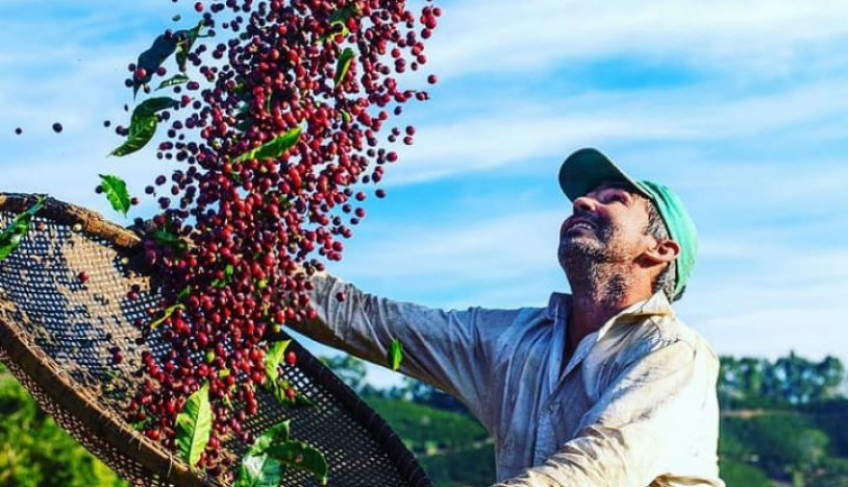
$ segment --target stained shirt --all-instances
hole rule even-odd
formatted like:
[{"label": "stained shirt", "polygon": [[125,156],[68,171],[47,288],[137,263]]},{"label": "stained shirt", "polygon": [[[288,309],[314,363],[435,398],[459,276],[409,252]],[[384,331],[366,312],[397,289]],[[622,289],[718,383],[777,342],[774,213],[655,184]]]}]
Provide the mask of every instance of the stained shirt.
[{"label": "stained shirt", "polygon": [[[333,276],[314,277],[310,300],[318,316],[317,322],[295,327],[308,336],[377,364],[385,364],[388,348],[395,337],[402,342],[404,354],[400,372],[436,386],[461,400],[495,438],[497,487],[601,487],[725,487],[718,475],[717,451],[719,414],[716,390],[719,362],[715,353],[700,335],[679,321],[662,292],[619,312],[597,331],[585,336],[565,363],[566,334],[571,298],[568,294],[552,293],[547,308],[440,310],[369,295]],[[340,292],[346,296],[342,302],[335,297]]]}]

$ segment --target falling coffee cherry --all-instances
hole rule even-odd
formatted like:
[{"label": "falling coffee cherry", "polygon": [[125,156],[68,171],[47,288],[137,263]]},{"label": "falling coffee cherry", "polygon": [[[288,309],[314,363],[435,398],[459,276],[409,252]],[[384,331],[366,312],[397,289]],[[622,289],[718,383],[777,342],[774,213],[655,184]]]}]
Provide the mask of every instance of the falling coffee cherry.
[{"label": "falling coffee cherry", "polygon": [[78,278],[81,283],[84,284],[89,280],[90,276],[88,272],[86,271],[82,271],[78,274]]},{"label": "falling coffee cherry", "polygon": [[53,131],[56,133],[61,133],[63,130],[63,126],[61,123],[57,122],[55,122],[52,126]]},{"label": "falling coffee cherry", "polygon": [[[428,99],[426,92],[404,88],[401,74],[426,65],[422,28],[429,34],[436,24],[433,6],[423,6],[420,17],[405,8],[406,1],[248,0],[190,0],[208,23],[193,43],[183,44],[185,83],[171,88],[176,105],[156,112],[162,138],[156,149],[156,157],[179,167],[141,186],[163,212],[155,216],[143,242],[145,263],[161,278],[164,300],[136,325],[144,331],[155,326],[171,352],[144,360],[140,373],[151,383],[132,398],[127,417],[135,417],[142,407],[153,420],[144,429],[173,451],[173,436],[169,429],[187,396],[203,383],[209,383],[215,432],[229,431],[248,446],[256,436],[241,429],[246,418],[259,412],[255,390],[270,385],[265,374],[268,335],[278,334],[287,322],[303,322],[317,319],[306,294],[311,284],[294,269],[305,269],[312,274],[325,270],[321,260],[340,261],[345,248],[342,242],[366,213],[353,202],[367,201],[368,191],[356,185],[381,182],[385,165],[398,161],[400,154],[380,145],[391,135],[394,142],[412,143],[417,130],[392,119],[406,102]],[[139,74],[147,83],[153,75],[153,65],[128,65],[129,88],[137,91]],[[242,33],[223,43],[212,41],[212,25]],[[290,388],[283,399],[300,402],[301,394]],[[294,352],[285,354],[283,363],[292,367],[298,359]],[[219,453],[219,443],[210,440],[206,454]],[[115,132],[126,136],[129,130],[114,123]],[[332,19],[349,16],[342,26]],[[232,10],[219,19],[213,17],[225,9]],[[340,294],[337,299],[353,301],[354,297]]]},{"label": "falling coffee cherry", "polygon": [[19,127],[15,129],[15,134],[17,135],[21,135],[23,132],[22,128]]}]

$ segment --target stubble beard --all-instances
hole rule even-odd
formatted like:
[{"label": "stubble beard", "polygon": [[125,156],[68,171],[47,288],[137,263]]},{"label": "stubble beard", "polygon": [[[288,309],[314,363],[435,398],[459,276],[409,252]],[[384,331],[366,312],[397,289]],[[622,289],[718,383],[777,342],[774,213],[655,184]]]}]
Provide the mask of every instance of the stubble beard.
[{"label": "stubble beard", "polygon": [[559,262],[566,274],[573,294],[590,297],[594,300],[605,300],[610,297],[620,296],[626,286],[625,277],[619,272],[616,263],[622,261],[620,253],[615,246],[614,231],[608,224],[599,224],[594,235],[579,235],[571,236],[567,234],[561,238],[558,250]]}]

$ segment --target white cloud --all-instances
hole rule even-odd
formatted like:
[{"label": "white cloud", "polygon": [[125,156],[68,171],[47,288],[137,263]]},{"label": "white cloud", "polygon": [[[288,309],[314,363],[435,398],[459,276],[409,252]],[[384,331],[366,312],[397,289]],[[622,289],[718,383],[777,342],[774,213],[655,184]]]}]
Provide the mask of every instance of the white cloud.
[{"label": "white cloud", "polygon": [[[434,87],[434,99],[422,110],[416,145],[402,153],[402,163],[387,170],[387,183],[397,185],[439,180],[451,185],[450,177],[481,171],[544,172],[519,168],[544,158],[552,169],[538,184],[548,183],[563,156],[578,146],[614,147],[612,156],[624,164],[683,185],[703,226],[701,256],[690,293],[680,304],[681,313],[710,338],[721,353],[775,355],[793,348],[803,354],[845,353],[846,333],[840,321],[848,312],[843,295],[848,286],[844,233],[848,217],[821,217],[844,206],[848,171],[839,142],[845,139],[848,108],[848,64],[843,47],[848,36],[845,2],[711,2],[614,0],[602,3],[528,0],[512,4],[473,0],[445,2],[442,23],[427,54],[445,84]],[[57,29],[55,19],[24,18],[0,25],[0,45],[17,46],[24,35],[39,32],[39,42],[0,52],[0,154],[4,191],[43,192],[114,215],[103,198],[93,193],[97,173],[118,173],[134,184],[144,184],[165,168],[148,153],[124,159],[104,158],[119,140],[99,125],[104,118],[119,123],[128,117],[120,108],[131,96],[122,86],[125,66],[166,23],[172,12],[158,0],[104,5],[103,0],[85,0],[74,5],[90,12]],[[540,305],[551,289],[566,287],[555,257],[556,230],[563,216],[563,207],[524,206],[496,216],[478,210],[486,204],[480,201],[456,208],[457,219],[424,222],[426,211],[389,220],[369,217],[339,268],[342,276],[390,295],[447,307]],[[682,87],[602,90],[574,83],[561,93],[548,88],[545,76],[572,65],[619,56],[647,64],[681,65],[705,75]],[[35,5],[48,10],[53,1],[7,0],[2,7]],[[101,43],[125,21],[133,33]],[[130,18],[165,19],[147,31]],[[55,119],[66,123],[65,133],[55,136],[48,127]],[[547,88],[536,91],[526,86],[541,78]],[[775,221],[789,212],[803,222]],[[16,125],[24,126],[25,136],[10,135]],[[504,88],[488,82],[499,76]],[[784,156],[778,148],[794,148]]]},{"label": "white cloud", "polygon": [[626,54],[650,59],[676,58],[704,69],[732,71],[741,67],[758,79],[790,71],[801,60],[823,48],[839,49],[848,33],[848,27],[842,20],[848,12],[845,2],[833,1],[809,3],[760,0],[740,4],[729,0],[705,3],[693,1],[668,0],[645,3],[628,0],[596,2],[529,0],[518,3],[495,3],[484,0],[473,0],[444,5],[445,12],[431,49],[434,69],[448,76],[459,76],[472,73],[520,73],[532,70],[548,70],[558,62],[608,57]]},{"label": "white cloud", "polygon": [[621,142],[629,143],[651,141],[698,143],[746,140],[787,132],[796,127],[807,130],[808,125],[838,117],[833,123],[844,123],[844,115],[848,109],[848,84],[841,78],[794,87],[774,93],[754,94],[741,98],[722,92],[719,87],[699,87],[674,90],[644,92],[636,96],[626,93],[592,93],[554,99],[527,98],[494,107],[490,99],[478,99],[479,115],[457,119],[450,116],[451,101],[434,108],[443,110],[445,122],[431,122],[419,128],[416,145],[403,152],[403,163],[392,169],[388,182],[398,184],[425,181],[467,172],[489,169],[534,158],[560,158],[576,147],[588,145],[606,146]]},{"label": "white cloud", "polygon": [[343,267],[345,273],[353,278],[386,278],[419,280],[426,277],[442,279],[447,275],[458,285],[458,281],[473,283],[488,281],[505,281],[528,276],[556,265],[556,246],[558,229],[565,215],[563,211],[534,211],[525,213],[515,213],[477,220],[470,216],[453,225],[412,224],[400,227],[368,229],[368,245],[358,245],[356,250],[345,257]]}]

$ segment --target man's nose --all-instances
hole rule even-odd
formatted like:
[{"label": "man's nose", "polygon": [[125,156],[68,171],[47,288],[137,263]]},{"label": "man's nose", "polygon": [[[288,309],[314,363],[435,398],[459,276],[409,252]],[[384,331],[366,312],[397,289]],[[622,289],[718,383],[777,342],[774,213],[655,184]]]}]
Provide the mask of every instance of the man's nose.
[{"label": "man's nose", "polygon": [[595,199],[588,196],[581,196],[574,199],[573,204],[573,209],[574,213],[585,212],[592,212],[595,210],[598,203]]}]

